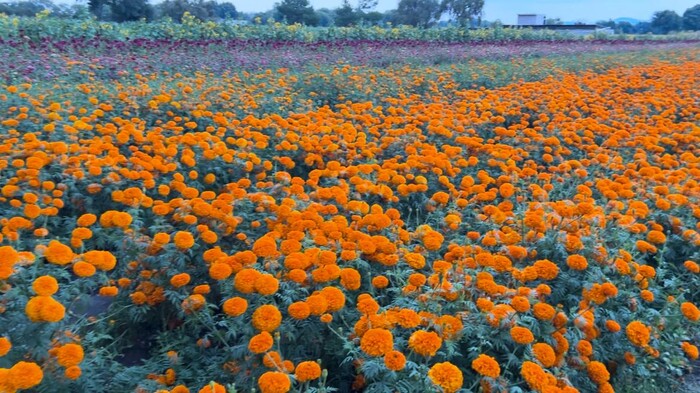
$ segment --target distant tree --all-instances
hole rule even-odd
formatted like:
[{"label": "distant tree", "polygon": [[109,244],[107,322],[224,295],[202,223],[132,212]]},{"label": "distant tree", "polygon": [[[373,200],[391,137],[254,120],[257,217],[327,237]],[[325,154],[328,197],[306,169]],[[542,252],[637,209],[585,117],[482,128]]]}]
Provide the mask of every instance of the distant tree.
[{"label": "distant tree", "polygon": [[213,1],[193,0],[166,0],[155,6],[159,18],[168,17],[178,22],[181,21],[184,14],[186,12],[201,20],[209,20],[219,18],[236,17],[237,13],[234,4],[226,3],[217,3]]},{"label": "distant tree", "polygon": [[559,18],[546,18],[545,21],[545,25],[562,25],[565,23]]},{"label": "distant tree", "polygon": [[371,25],[380,25],[385,18],[385,14],[382,13],[377,11],[372,11],[364,13],[361,17],[362,21],[366,24]]},{"label": "distant tree", "polygon": [[630,34],[635,33],[636,30],[634,25],[627,21],[621,21],[617,23],[616,33],[620,33],[625,34]]},{"label": "distant tree", "polygon": [[687,9],[683,14],[682,21],[683,29],[696,31],[700,30],[700,3],[694,6]]},{"label": "distant tree", "polygon": [[634,26],[634,33],[637,34],[644,34],[652,32],[651,22],[641,22]]},{"label": "distant tree", "polygon": [[47,9],[44,5],[38,4],[34,2],[28,1],[19,1],[21,2],[7,3],[0,3],[0,12],[8,15],[23,16],[33,16],[42,11]]},{"label": "distant tree", "polygon": [[400,0],[396,12],[396,23],[401,24],[422,27],[428,27],[439,17],[438,13],[440,8],[440,5],[437,0]]},{"label": "distant tree", "polygon": [[474,20],[477,19],[477,25],[480,24],[480,21],[483,10],[484,0],[442,0],[442,2],[439,9],[441,14],[446,12],[462,26],[464,27],[472,25]]},{"label": "distant tree", "polygon": [[663,11],[659,11],[654,14],[651,21],[651,28],[653,33],[660,34],[667,34],[672,31],[677,31],[681,30],[682,26],[683,19],[674,11],[670,10],[665,10]]},{"label": "distant tree", "polygon": [[342,6],[334,10],[334,25],[342,27],[356,25],[360,20],[361,15],[352,7],[348,0],[343,0]]},{"label": "distant tree", "polygon": [[226,2],[221,3],[214,3],[212,10],[215,17],[223,19],[235,19],[238,15],[237,10],[233,3]]},{"label": "distant tree", "polygon": [[134,21],[142,19],[152,19],[154,15],[154,10],[147,0],[88,0],[88,7],[90,11],[100,19],[104,19],[119,22]]},{"label": "distant tree", "polygon": [[113,0],[109,3],[111,11],[112,19],[117,22],[136,21],[142,19],[152,19],[154,14],[152,6],[145,0]]},{"label": "distant tree", "polygon": [[299,23],[311,26],[317,26],[319,19],[312,6],[310,6],[308,0],[283,0],[282,2],[277,4],[275,8],[277,14],[289,24]]},{"label": "distant tree", "polygon": [[326,8],[321,8],[314,11],[318,18],[317,26],[328,27],[334,25],[335,12],[333,10]]}]

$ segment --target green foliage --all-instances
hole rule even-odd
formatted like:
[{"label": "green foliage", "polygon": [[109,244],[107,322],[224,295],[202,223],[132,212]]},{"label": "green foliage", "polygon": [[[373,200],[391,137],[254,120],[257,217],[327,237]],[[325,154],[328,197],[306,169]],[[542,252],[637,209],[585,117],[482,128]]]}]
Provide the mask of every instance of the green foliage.
[{"label": "green foliage", "polygon": [[395,17],[395,23],[398,24],[414,26],[426,28],[433,24],[439,17],[440,3],[436,0],[401,0],[398,5]]},{"label": "green foliage", "polygon": [[682,27],[683,19],[675,11],[667,10],[655,12],[651,22],[651,27],[653,32],[659,34],[667,34],[674,31],[680,31]]},{"label": "green foliage", "polygon": [[687,9],[683,14],[682,20],[683,30],[689,30],[696,31],[700,30],[700,3],[694,6]]},{"label": "green foliage", "polygon": [[477,20],[476,25],[479,26],[484,4],[484,0],[442,0],[440,7],[440,13],[448,13],[461,26],[471,26]]},{"label": "green foliage", "polygon": [[334,19],[334,26],[344,27],[353,26],[357,24],[360,20],[360,16],[350,4],[348,0],[344,0],[341,6],[334,11],[335,16]]},{"label": "green foliage", "polygon": [[309,26],[317,26],[319,19],[311,5],[310,7],[308,0],[284,0],[276,6],[275,10],[280,15],[280,20],[284,20],[289,24],[295,24],[297,23]]}]

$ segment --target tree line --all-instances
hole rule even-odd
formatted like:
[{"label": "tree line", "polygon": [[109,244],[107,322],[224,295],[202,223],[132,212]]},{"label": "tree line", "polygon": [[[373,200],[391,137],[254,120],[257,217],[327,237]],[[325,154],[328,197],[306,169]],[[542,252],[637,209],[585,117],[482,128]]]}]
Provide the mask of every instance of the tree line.
[{"label": "tree line", "polygon": [[[256,23],[266,23],[274,21],[290,24],[298,23],[310,26],[405,25],[426,28],[450,22],[467,27],[487,27],[501,22],[489,22],[482,19],[484,0],[400,0],[396,9],[383,12],[376,11],[377,0],[345,0],[335,9],[314,9],[307,0],[280,0],[272,10],[259,13],[239,13],[233,3],[213,0],[166,0],[154,5],[147,0],[88,0],[87,5],[76,4],[71,6],[54,4],[49,0],[24,0],[11,2],[0,2],[0,13],[11,15],[32,16],[46,9],[58,17],[85,18],[91,14],[100,20],[120,22],[142,20],[156,20],[168,17],[175,21],[180,21],[186,12],[201,20],[216,20],[235,19]],[[660,34],[684,30],[700,31],[700,4],[689,8],[681,15],[671,10],[657,11],[650,20],[634,24],[627,21],[598,21],[598,25],[612,28],[616,33],[635,34],[653,33]],[[547,19],[547,24],[563,24],[559,18]]]}]

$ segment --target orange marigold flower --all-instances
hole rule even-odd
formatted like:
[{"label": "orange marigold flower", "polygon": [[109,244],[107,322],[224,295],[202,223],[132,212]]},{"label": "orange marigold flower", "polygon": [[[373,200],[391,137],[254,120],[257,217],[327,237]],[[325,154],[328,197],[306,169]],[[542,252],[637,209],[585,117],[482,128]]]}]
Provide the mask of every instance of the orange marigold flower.
[{"label": "orange marigold flower", "polygon": [[72,265],[72,269],[75,275],[79,277],[89,277],[93,276],[96,272],[96,267],[89,263],[83,261],[79,261]]},{"label": "orange marigold flower", "polygon": [[258,385],[262,393],[285,393],[289,391],[291,387],[291,382],[287,374],[281,372],[273,371],[268,371],[260,376],[258,380]]},{"label": "orange marigold flower", "polygon": [[646,278],[653,278],[656,276],[656,272],[654,268],[654,267],[647,265],[642,265],[637,268],[638,273],[643,277]]},{"label": "orange marigold flower", "polygon": [[116,257],[109,251],[92,250],[83,254],[82,257],[85,261],[93,265],[98,269],[104,271],[108,271],[113,269],[116,265]]},{"label": "orange marigold flower", "polygon": [[368,315],[376,314],[379,310],[380,306],[370,295],[366,294],[361,294],[363,295],[358,296],[356,308],[363,314],[370,314]]},{"label": "orange marigold flower", "polygon": [[699,354],[698,347],[688,342],[684,342],[680,345],[683,351],[690,359],[695,360],[698,358]]},{"label": "orange marigold flower", "polygon": [[218,235],[213,231],[209,230],[202,232],[200,236],[203,241],[208,244],[212,244],[216,243],[218,239]]},{"label": "orange marigold flower", "polygon": [[40,296],[49,296],[54,294],[58,291],[59,287],[57,280],[53,277],[48,275],[44,275],[34,280],[32,287],[35,293]]},{"label": "orange marigold flower", "polygon": [[516,343],[525,345],[530,343],[534,340],[534,336],[532,332],[528,328],[524,327],[515,326],[510,329],[510,334],[512,338]]},{"label": "orange marigold flower", "polygon": [[517,311],[522,313],[525,312],[529,311],[531,306],[529,301],[526,297],[522,296],[514,296],[511,300],[511,301],[510,305]]},{"label": "orange marigold flower", "polygon": [[343,268],[340,273],[340,278],[341,278],[340,282],[343,287],[349,290],[356,290],[360,288],[361,282],[361,277],[360,273],[356,270],[352,268]]},{"label": "orange marigold flower", "polygon": [[607,329],[612,332],[617,332],[621,330],[621,326],[616,321],[612,320],[607,320],[605,324]]},{"label": "orange marigold flower", "polygon": [[442,345],[442,340],[438,334],[434,332],[428,332],[424,330],[416,330],[409,338],[408,342],[409,348],[419,355],[426,356],[434,356]]},{"label": "orange marigold flower", "polygon": [[426,249],[430,251],[434,251],[438,250],[442,246],[444,239],[443,235],[438,232],[433,230],[429,230],[422,238],[423,243]]},{"label": "orange marigold flower", "polygon": [[[403,256],[407,264],[414,269],[418,270],[422,269],[425,265],[426,261],[424,256],[418,253],[408,253]],[[424,282],[419,285],[415,285],[418,286],[423,285]]]},{"label": "orange marigold flower", "polygon": [[273,305],[263,305],[255,310],[252,316],[252,325],[257,329],[263,331],[271,332],[278,328],[282,321],[282,316],[279,310]]},{"label": "orange marigold flower", "polygon": [[63,244],[53,239],[46,248],[44,254],[44,256],[48,262],[59,265],[65,265],[73,261],[75,255],[70,247]]},{"label": "orange marigold flower", "polygon": [[195,243],[193,235],[189,232],[183,231],[179,231],[173,236],[174,243],[178,249],[185,250],[191,248]]},{"label": "orange marigold flower", "polygon": [[647,241],[653,244],[662,244],[666,242],[666,237],[664,233],[660,231],[656,230],[651,230],[647,235]]},{"label": "orange marigold flower", "polygon": [[302,320],[308,318],[311,312],[309,305],[305,302],[300,301],[292,303],[288,307],[288,312],[291,317],[298,320]]},{"label": "orange marigold flower", "polygon": [[64,375],[67,379],[71,380],[75,380],[79,378],[82,373],[81,367],[77,366],[70,366],[64,371]]},{"label": "orange marigold flower", "polygon": [[322,371],[320,366],[317,362],[311,361],[305,361],[298,364],[295,369],[295,376],[296,380],[300,382],[304,382],[313,380],[318,379],[321,375]]},{"label": "orange marigold flower", "polygon": [[157,233],[153,236],[153,240],[156,244],[160,245],[164,245],[170,242],[170,235],[167,233],[159,232],[161,233]]},{"label": "orange marigold flower", "polygon": [[252,352],[257,354],[267,352],[273,346],[274,342],[272,335],[268,331],[264,331],[254,336],[249,340],[248,349]]},{"label": "orange marigold flower", "polygon": [[281,368],[282,366],[282,361],[281,357],[279,353],[275,351],[271,351],[266,353],[263,357],[263,365],[268,368],[275,369]]},{"label": "orange marigold flower", "polygon": [[471,366],[476,372],[483,376],[494,378],[498,378],[501,372],[500,367],[497,361],[492,357],[484,354],[480,354],[477,358],[472,361]]},{"label": "orange marigold flower", "polygon": [[690,302],[685,302],[680,305],[681,312],[688,320],[693,321],[698,321],[700,318],[700,311],[697,306]]},{"label": "orange marigold flower", "polygon": [[253,245],[252,251],[259,257],[266,258],[274,257],[278,254],[277,245],[275,239],[270,236],[264,236],[255,241]]},{"label": "orange marigold flower", "polygon": [[586,269],[588,265],[588,263],[585,257],[581,255],[575,254],[571,255],[569,255],[566,262],[569,267],[573,270],[581,271]]},{"label": "orange marigold flower", "polygon": [[234,279],[234,286],[236,290],[242,293],[247,294],[255,292],[255,284],[258,278],[262,274],[258,271],[250,268],[240,270],[235,276]]},{"label": "orange marigold flower", "polygon": [[62,346],[58,348],[56,355],[58,364],[64,367],[76,366],[81,363],[84,357],[84,352],[82,347],[77,344],[70,343]]},{"label": "orange marigold flower", "polygon": [[6,337],[0,337],[0,357],[4,356],[11,350],[12,346],[10,340]]},{"label": "orange marigold flower", "polygon": [[178,288],[182,287],[186,285],[190,282],[190,275],[187,273],[180,273],[175,275],[170,279],[170,283],[173,287]]},{"label": "orange marigold flower", "polygon": [[639,321],[633,321],[627,325],[626,329],[626,333],[628,338],[631,343],[637,346],[642,347],[646,346],[650,339],[651,330],[645,325]]},{"label": "orange marigold flower", "polygon": [[388,352],[384,356],[384,363],[387,369],[394,371],[399,371],[404,369],[406,363],[406,359],[404,354],[399,351],[393,350]]},{"label": "orange marigold flower", "polygon": [[96,222],[97,218],[94,214],[87,213],[82,215],[77,219],[77,225],[81,227],[88,227],[92,225]]},{"label": "orange marigold flower", "polygon": [[230,316],[234,317],[242,315],[247,310],[248,304],[247,300],[243,298],[239,297],[235,297],[226,300],[223,304],[223,309],[224,313]]},{"label": "orange marigold flower", "polygon": [[255,289],[259,294],[264,295],[272,295],[277,292],[279,287],[279,283],[277,279],[270,274],[260,274],[254,283]]},{"label": "orange marigold flower", "polygon": [[137,291],[133,293],[129,296],[134,304],[139,305],[145,304],[148,299],[148,298],[144,292],[140,291]]},{"label": "orange marigold flower", "polygon": [[585,340],[581,339],[578,343],[576,347],[578,352],[581,356],[589,357],[593,355],[593,349],[592,345],[589,340]]},{"label": "orange marigold flower", "polygon": [[114,286],[104,286],[99,289],[99,295],[102,296],[109,297],[113,297],[118,295],[119,291],[118,287]]},{"label": "orange marigold flower", "polygon": [[210,265],[209,271],[209,275],[212,279],[217,280],[224,280],[228,278],[233,272],[232,267],[227,263],[219,262],[215,262]]},{"label": "orange marigold flower", "polygon": [[22,390],[29,389],[39,384],[43,378],[43,373],[40,367],[36,363],[30,362],[20,361],[10,368],[7,376],[7,380],[12,388],[18,390]]},{"label": "orange marigold flower", "polygon": [[375,288],[379,289],[383,289],[387,287],[389,283],[389,280],[384,276],[377,276],[372,279],[372,284]]},{"label": "orange marigold flower", "polygon": [[133,219],[129,213],[125,212],[115,212],[111,217],[111,225],[124,229],[128,227],[131,223]]},{"label": "orange marigold flower", "polygon": [[697,263],[689,260],[684,262],[684,267],[689,271],[696,274],[699,273],[700,273],[700,265]]},{"label": "orange marigold flower", "polygon": [[328,302],[326,298],[317,291],[310,296],[306,299],[305,303],[308,305],[311,315],[320,315],[324,313],[328,310]]},{"label": "orange marigold flower", "polygon": [[9,278],[13,273],[13,268],[16,263],[20,260],[20,255],[13,247],[9,246],[2,246],[0,249],[0,280],[5,280]]},{"label": "orange marigold flower", "polygon": [[441,363],[437,363],[430,368],[428,375],[432,383],[438,386],[446,393],[453,393],[462,388],[463,380],[463,376],[461,370],[453,364],[449,362],[443,362]]},{"label": "orange marigold flower", "polygon": [[544,303],[538,303],[533,306],[533,313],[537,319],[542,320],[551,320],[555,316],[556,310],[551,305]]},{"label": "orange marigold flower", "polygon": [[65,307],[50,296],[35,296],[28,301],[24,311],[31,321],[36,322],[57,322],[63,319],[65,315]]},{"label": "orange marigold flower", "polygon": [[655,253],[657,252],[657,248],[653,245],[647,242],[642,240],[638,240],[636,243],[636,247],[639,252],[646,253]]},{"label": "orange marigold flower", "polygon": [[610,375],[607,369],[604,364],[598,361],[593,361],[588,364],[587,369],[589,376],[593,382],[599,385],[606,383],[609,379]]},{"label": "orange marigold flower", "polygon": [[521,370],[521,375],[531,388],[541,393],[545,387],[549,385],[550,381],[547,373],[542,369],[540,365],[530,361],[524,361]]},{"label": "orange marigold flower", "polygon": [[203,308],[206,303],[206,300],[203,295],[195,293],[189,296],[182,301],[181,306],[183,310],[187,313],[195,312]]},{"label": "orange marigold flower", "polygon": [[370,356],[381,356],[393,349],[393,335],[389,330],[377,328],[367,330],[362,337],[360,343],[361,349]]},{"label": "orange marigold flower", "polygon": [[558,266],[552,262],[546,259],[544,260],[540,260],[536,261],[533,265],[537,272],[539,278],[546,280],[551,280],[557,277],[559,270]]},{"label": "orange marigold flower", "polygon": [[533,345],[532,350],[535,357],[543,366],[548,368],[553,366],[556,361],[556,355],[553,348],[549,345],[545,343],[538,343]]},{"label": "orange marigold flower", "polygon": [[322,296],[326,299],[327,303],[327,307],[326,312],[335,312],[341,310],[345,306],[346,298],[343,292],[339,288],[333,287],[324,287],[320,292]]},{"label": "orange marigold flower", "polygon": [[209,384],[201,388],[198,393],[227,393],[226,387],[220,384],[214,382],[210,382]]}]

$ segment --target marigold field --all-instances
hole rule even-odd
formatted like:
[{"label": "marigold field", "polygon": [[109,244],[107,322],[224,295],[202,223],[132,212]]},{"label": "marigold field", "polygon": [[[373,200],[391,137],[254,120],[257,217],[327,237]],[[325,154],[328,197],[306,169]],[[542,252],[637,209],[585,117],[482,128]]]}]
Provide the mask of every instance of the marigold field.
[{"label": "marigold field", "polygon": [[[700,285],[700,49],[697,42],[630,44],[590,42],[526,44],[498,43],[485,54],[467,44],[451,47],[402,43],[413,52],[403,57],[390,52],[361,53],[387,44],[289,44],[252,49],[205,42],[123,41],[115,52],[108,41],[74,39],[69,42],[1,42],[0,103],[0,392],[371,392],[601,392],[680,391],[698,356]],[[272,59],[271,65],[227,61],[241,50]],[[345,54],[335,64],[328,52]]]}]

